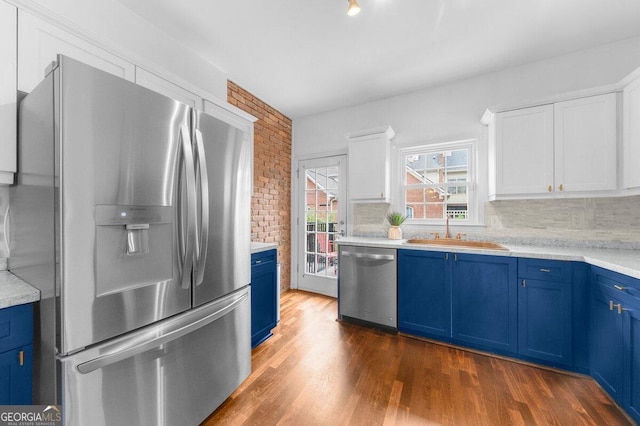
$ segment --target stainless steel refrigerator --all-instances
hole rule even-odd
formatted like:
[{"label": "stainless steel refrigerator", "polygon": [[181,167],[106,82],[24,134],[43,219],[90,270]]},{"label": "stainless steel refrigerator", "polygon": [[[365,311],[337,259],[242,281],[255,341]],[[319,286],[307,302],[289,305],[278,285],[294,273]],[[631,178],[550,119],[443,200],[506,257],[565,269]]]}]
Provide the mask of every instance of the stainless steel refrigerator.
[{"label": "stainless steel refrigerator", "polygon": [[41,290],[41,300],[36,308],[34,371],[34,404],[61,404],[66,425],[181,425],[198,424],[214,411],[250,373],[250,196],[252,181],[252,149],[250,133],[236,119],[211,116],[139,86],[61,55],[45,78],[21,103],[19,117],[19,170],[11,201],[12,249],[9,270]]}]

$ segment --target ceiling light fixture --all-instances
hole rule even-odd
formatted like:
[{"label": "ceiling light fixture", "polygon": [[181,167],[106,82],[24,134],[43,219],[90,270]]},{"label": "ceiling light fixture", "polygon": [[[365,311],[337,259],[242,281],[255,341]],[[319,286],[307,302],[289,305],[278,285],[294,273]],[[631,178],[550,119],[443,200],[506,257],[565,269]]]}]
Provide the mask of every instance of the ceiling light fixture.
[{"label": "ceiling light fixture", "polygon": [[349,5],[348,7],[347,14],[350,16],[354,16],[358,14],[361,10],[361,8],[358,3],[357,0],[348,0]]}]

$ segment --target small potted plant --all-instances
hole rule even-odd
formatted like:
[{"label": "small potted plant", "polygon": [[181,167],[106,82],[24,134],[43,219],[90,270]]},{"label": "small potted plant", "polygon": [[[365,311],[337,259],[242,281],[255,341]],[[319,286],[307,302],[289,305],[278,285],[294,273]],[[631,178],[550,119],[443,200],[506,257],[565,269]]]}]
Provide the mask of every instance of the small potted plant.
[{"label": "small potted plant", "polygon": [[402,239],[402,230],[400,227],[404,222],[406,220],[406,216],[398,212],[393,211],[387,214],[386,217],[390,225],[388,233],[388,238],[393,240],[397,240]]}]

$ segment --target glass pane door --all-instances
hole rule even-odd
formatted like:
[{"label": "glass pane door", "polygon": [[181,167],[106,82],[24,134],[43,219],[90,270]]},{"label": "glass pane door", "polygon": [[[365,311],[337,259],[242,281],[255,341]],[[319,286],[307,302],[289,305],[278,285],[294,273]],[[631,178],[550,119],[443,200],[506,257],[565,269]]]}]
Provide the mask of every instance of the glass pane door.
[{"label": "glass pane door", "polygon": [[336,241],[341,233],[346,229],[344,209],[344,205],[340,202],[344,188],[342,165],[344,161],[340,161],[343,156],[301,161],[299,170],[301,194],[300,201],[300,252],[298,268],[299,273],[299,283],[298,288],[333,296],[337,296],[337,282],[338,270]]}]

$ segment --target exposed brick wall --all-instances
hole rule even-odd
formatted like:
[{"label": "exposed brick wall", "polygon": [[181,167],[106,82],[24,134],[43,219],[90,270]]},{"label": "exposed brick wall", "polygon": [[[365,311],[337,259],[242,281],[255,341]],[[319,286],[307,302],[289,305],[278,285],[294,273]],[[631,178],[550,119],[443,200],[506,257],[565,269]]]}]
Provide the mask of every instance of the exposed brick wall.
[{"label": "exposed brick wall", "polygon": [[283,292],[290,288],[291,265],[291,166],[292,132],[292,120],[231,81],[228,81],[227,88],[228,102],[259,119],[254,123],[254,191],[252,199],[252,240],[259,242],[274,242],[278,244],[278,260],[281,266],[281,288]]}]

